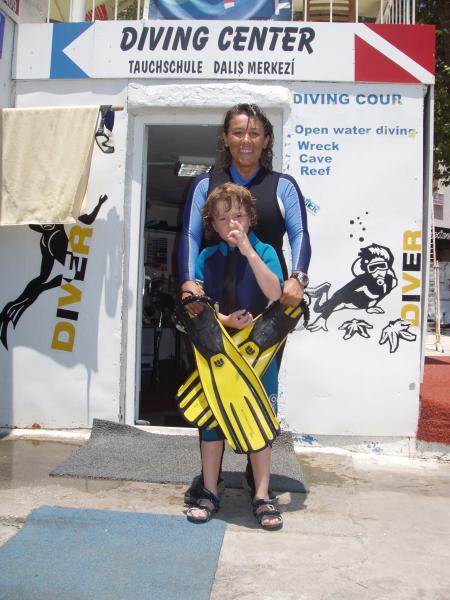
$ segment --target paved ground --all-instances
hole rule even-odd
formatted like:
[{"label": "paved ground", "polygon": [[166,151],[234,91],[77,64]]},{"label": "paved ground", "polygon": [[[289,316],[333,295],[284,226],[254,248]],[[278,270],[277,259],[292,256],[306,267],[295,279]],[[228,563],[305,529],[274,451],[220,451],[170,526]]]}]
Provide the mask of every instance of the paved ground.
[{"label": "paved ground", "polygon": [[[227,526],[211,600],[350,600],[354,599],[387,600],[450,600],[450,463],[345,453],[312,453],[309,449],[298,456],[311,491],[307,494],[282,494],[280,498],[286,525],[281,532],[267,533],[257,528],[250,512],[250,503],[244,492],[228,489],[223,496],[223,508],[217,517],[226,520]],[[47,474],[76,448],[74,444],[2,439],[0,443],[0,545],[16,533],[31,510],[44,504],[164,514],[182,514],[182,499],[185,486],[51,478]],[[193,556],[193,577],[198,567]]]}]

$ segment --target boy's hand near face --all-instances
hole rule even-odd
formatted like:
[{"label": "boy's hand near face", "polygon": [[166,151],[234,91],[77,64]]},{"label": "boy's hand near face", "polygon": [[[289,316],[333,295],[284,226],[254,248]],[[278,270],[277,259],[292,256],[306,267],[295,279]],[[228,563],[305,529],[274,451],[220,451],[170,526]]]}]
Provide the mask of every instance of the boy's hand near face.
[{"label": "boy's hand near face", "polygon": [[240,222],[236,220],[231,220],[230,225],[233,229],[229,232],[227,240],[230,244],[237,246],[242,255],[248,257],[253,253],[255,253],[253,248],[249,240],[246,232],[244,228]]},{"label": "boy's hand near face", "polygon": [[275,301],[279,299],[282,293],[280,283],[276,275],[266,266],[249,241],[246,230],[240,222],[236,220],[231,220],[230,225],[232,228],[228,234],[227,239],[228,243],[237,246],[242,255],[246,257],[254,274],[260,288],[268,300]]}]

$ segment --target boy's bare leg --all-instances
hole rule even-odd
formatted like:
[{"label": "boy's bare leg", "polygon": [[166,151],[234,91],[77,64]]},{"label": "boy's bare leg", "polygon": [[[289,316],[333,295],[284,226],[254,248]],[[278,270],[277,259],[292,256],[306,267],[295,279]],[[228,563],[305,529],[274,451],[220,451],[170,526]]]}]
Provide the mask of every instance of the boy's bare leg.
[{"label": "boy's bare leg", "polygon": [[259,499],[268,498],[269,490],[270,470],[271,452],[271,448],[267,446],[264,450],[250,454],[250,460],[252,467],[255,484],[255,495],[254,499]]},{"label": "boy's bare leg", "polygon": [[222,457],[224,443],[222,439],[218,441],[203,441],[201,447],[202,468],[203,472],[204,487],[215,495],[218,496],[218,485],[217,487],[219,473]]},{"label": "boy's bare leg", "polygon": [[[271,459],[271,448],[267,447],[262,451],[250,454],[250,460],[253,472],[255,484],[255,495],[252,501],[269,498],[270,465]],[[275,516],[271,517],[267,516],[265,519],[266,525],[276,525],[280,520],[280,518]],[[261,506],[258,511],[258,515],[270,509],[265,506]]]},{"label": "boy's bare leg", "polygon": [[[218,441],[202,441],[201,446],[202,470],[204,487],[217,497],[218,495],[218,489],[217,485],[223,450],[224,443],[222,439]],[[195,519],[201,520],[206,518],[205,512],[200,509],[192,508],[189,510],[189,514]],[[198,502],[211,510],[215,507],[213,505],[208,499],[203,499]]]}]

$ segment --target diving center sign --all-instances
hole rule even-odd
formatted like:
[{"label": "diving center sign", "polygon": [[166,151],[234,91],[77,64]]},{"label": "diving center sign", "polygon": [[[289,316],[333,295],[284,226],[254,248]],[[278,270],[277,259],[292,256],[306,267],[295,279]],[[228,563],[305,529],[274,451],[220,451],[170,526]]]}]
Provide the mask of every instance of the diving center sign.
[{"label": "diving center sign", "polygon": [[207,21],[97,21],[93,23],[19,24],[14,79],[140,78],[153,79],[227,79],[309,81],[434,83],[434,27],[423,25],[381,25],[290,22],[232,21],[227,22]]}]

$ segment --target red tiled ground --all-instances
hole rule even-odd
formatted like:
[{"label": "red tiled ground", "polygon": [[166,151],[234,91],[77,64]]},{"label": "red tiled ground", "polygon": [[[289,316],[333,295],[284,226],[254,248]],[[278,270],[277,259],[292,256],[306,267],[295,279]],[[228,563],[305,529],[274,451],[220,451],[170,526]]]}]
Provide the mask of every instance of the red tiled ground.
[{"label": "red tiled ground", "polygon": [[420,401],[420,411],[417,435],[417,439],[425,441],[450,444],[450,357],[426,356],[425,361],[424,381],[421,386]]}]

